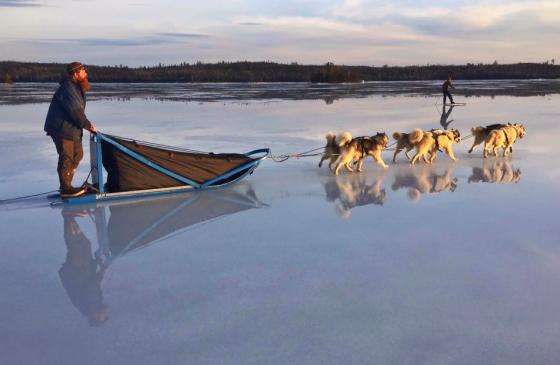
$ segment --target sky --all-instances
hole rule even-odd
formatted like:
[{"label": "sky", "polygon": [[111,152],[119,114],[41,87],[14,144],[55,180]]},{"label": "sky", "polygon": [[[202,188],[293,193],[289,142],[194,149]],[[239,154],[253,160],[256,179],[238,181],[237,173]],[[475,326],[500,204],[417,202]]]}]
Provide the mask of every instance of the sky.
[{"label": "sky", "polygon": [[251,0],[148,1],[130,0],[0,0],[0,60],[67,63],[76,60],[89,64],[141,66],[187,62],[252,61],[269,61],[286,63],[319,64],[330,62],[337,64],[374,66],[393,65],[488,63],[496,61],[500,63],[560,61],[560,0],[473,0],[469,1],[423,0],[342,0],[338,1],[304,0],[261,1]]}]

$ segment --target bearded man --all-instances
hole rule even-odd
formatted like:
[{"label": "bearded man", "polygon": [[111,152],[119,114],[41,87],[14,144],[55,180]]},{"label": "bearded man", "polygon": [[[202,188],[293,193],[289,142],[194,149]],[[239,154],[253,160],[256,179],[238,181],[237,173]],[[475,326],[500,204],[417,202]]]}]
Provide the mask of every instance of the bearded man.
[{"label": "bearded man", "polygon": [[87,70],[81,62],[73,62],[68,65],[58,88],[51,101],[43,130],[53,139],[58,155],[58,162],[57,169],[60,186],[60,193],[62,198],[76,197],[82,195],[87,191],[83,188],[76,188],[72,186],[72,180],[79,163],[83,156],[82,137],[84,128],[92,133],[98,132],[93,123],[89,121],[85,114],[86,99],[85,94],[89,89],[89,84]]}]

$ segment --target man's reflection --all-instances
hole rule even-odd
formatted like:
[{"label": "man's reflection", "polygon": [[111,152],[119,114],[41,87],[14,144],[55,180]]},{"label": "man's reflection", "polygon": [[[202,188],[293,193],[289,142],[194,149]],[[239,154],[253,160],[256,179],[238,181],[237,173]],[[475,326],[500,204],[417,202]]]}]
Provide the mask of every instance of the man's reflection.
[{"label": "man's reflection", "polygon": [[404,188],[408,188],[407,196],[413,201],[418,201],[423,194],[434,193],[439,193],[447,191],[454,192],[457,186],[458,179],[452,176],[453,169],[447,166],[442,174],[437,173],[432,166],[419,166],[420,168],[397,172],[391,189],[394,191]]},{"label": "man's reflection", "polygon": [[[104,301],[101,286],[105,270],[119,258],[133,251],[140,250],[156,242],[160,242],[179,232],[216,219],[247,210],[266,206],[257,197],[251,186],[247,184],[239,185],[234,188],[177,195],[164,197],[139,199],[135,201],[115,201],[99,203],[88,211],[76,206],[67,205],[63,207],[62,214],[64,225],[64,238],[67,249],[66,259],[59,271],[60,280],[72,303],[88,320],[92,326],[101,324],[108,320],[107,307]],[[94,222],[97,238],[96,254],[92,255],[92,244],[83,232],[79,224],[89,220],[79,219],[89,213]]]},{"label": "man's reflection", "polygon": [[440,125],[444,128],[442,129],[447,130],[449,126],[453,121],[453,119],[449,120],[450,117],[453,110],[454,106],[450,106],[448,111],[446,111],[446,105],[444,105],[442,111],[440,119]]},{"label": "man's reflection", "polygon": [[333,95],[327,95],[322,98],[324,102],[328,105],[332,105],[334,102],[335,101],[339,99],[337,96]]},{"label": "man's reflection", "polygon": [[103,324],[108,318],[107,312],[107,308],[104,302],[101,287],[101,283],[105,269],[98,260],[93,257],[91,243],[81,230],[75,218],[84,214],[78,210],[63,209],[62,214],[64,222],[64,239],[66,244],[67,250],[66,260],[59,271],[60,280],[72,303],[88,320],[90,325],[95,326]]},{"label": "man's reflection", "polygon": [[341,218],[346,219],[350,217],[352,208],[371,204],[383,206],[385,199],[385,189],[381,189],[381,184],[385,171],[381,171],[376,175],[371,183],[367,183],[367,174],[364,173],[330,177],[325,183],[324,187],[325,189],[327,201],[335,203],[335,209],[337,213]]},{"label": "man's reflection", "polygon": [[481,183],[479,182],[489,183],[510,184],[519,182],[521,177],[521,169],[512,167],[511,161],[500,158],[498,159],[486,159],[482,161],[482,166],[478,167],[476,166],[472,168],[472,174],[468,179],[468,183]]}]

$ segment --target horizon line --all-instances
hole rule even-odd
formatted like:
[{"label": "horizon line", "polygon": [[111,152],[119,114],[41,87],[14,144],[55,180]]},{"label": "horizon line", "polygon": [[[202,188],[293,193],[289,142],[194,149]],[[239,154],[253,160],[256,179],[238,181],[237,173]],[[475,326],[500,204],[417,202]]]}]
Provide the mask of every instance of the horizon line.
[{"label": "horizon line", "polygon": [[[467,62],[463,64],[445,64],[433,63],[410,65],[391,65],[387,64],[379,65],[349,64],[339,64],[329,61],[319,64],[312,64],[300,63],[296,61],[288,62],[281,62],[268,60],[252,61],[245,60],[229,61],[217,61],[213,62],[201,61],[189,62],[185,61],[177,63],[166,64],[161,62],[157,64],[137,66],[132,66],[124,64],[112,65],[89,64],[85,61],[84,64],[89,67],[96,67],[129,68],[133,69],[142,68],[173,67],[186,65],[191,66],[199,64],[206,65],[231,64],[242,63],[266,63],[293,66],[325,66],[329,65],[351,67],[378,67],[380,68],[399,67],[403,68],[408,67],[424,67],[435,66],[448,67],[467,66],[472,65],[476,66],[483,65],[502,65],[500,66],[512,65],[529,64],[555,66],[560,66],[560,64],[556,64],[554,58],[541,62],[524,62],[522,61],[510,63],[500,63],[496,61],[488,63],[480,62]],[[0,63],[10,63],[47,64],[64,65],[74,61],[66,62],[25,61],[11,60],[0,60]]]}]

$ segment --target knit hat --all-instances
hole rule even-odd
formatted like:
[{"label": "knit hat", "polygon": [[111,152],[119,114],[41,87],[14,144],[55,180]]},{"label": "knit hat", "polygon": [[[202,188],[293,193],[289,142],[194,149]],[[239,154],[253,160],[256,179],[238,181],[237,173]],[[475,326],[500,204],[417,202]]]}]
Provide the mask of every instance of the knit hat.
[{"label": "knit hat", "polygon": [[68,64],[66,68],[67,71],[69,75],[71,75],[83,68],[85,68],[85,67],[82,63],[78,62],[73,62],[69,64]]}]

